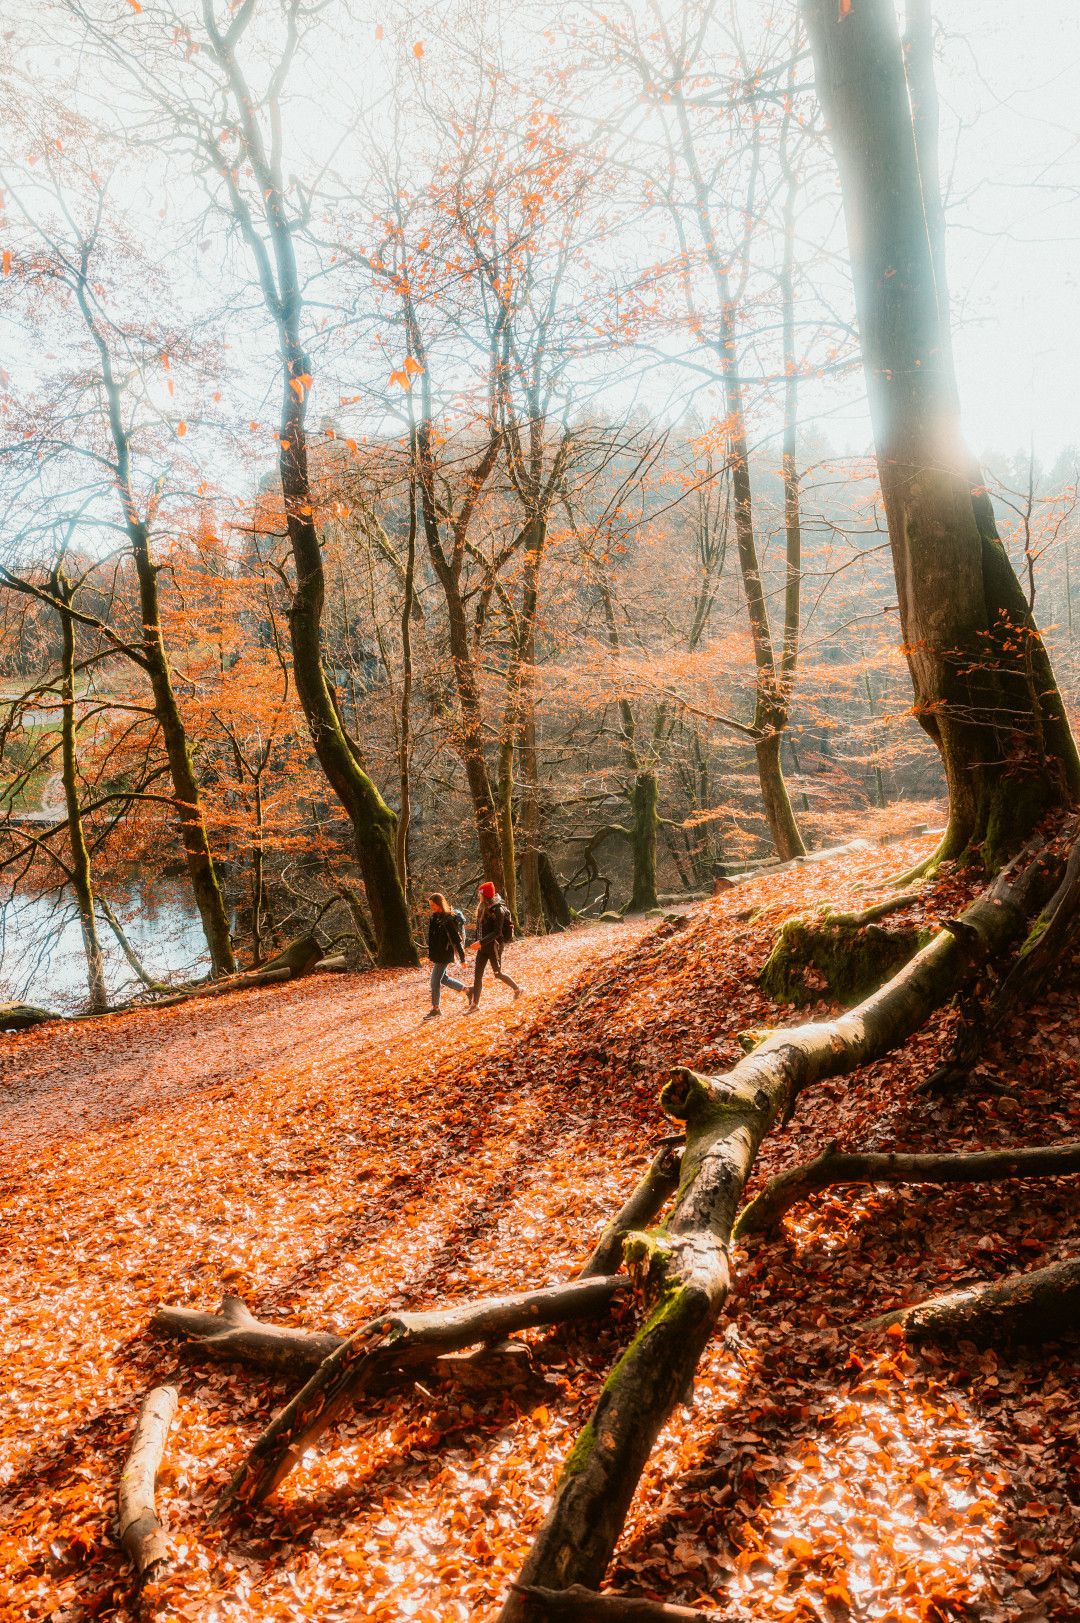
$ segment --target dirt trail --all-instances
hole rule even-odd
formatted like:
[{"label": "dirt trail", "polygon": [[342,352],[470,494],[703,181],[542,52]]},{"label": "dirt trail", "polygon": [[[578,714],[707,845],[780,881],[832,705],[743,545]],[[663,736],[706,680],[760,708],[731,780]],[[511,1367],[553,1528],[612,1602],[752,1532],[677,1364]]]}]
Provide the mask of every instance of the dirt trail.
[{"label": "dirt trail", "polygon": [[0,1038],[0,1143],[17,1155],[178,1106],[190,1096],[224,1084],[241,1084],[271,1070],[310,1069],[334,1060],[362,1063],[373,1051],[392,1043],[393,1068],[408,1067],[413,1055],[452,1054],[462,1045],[474,1054],[478,1030],[495,1046],[536,1017],[538,998],[558,994],[566,980],[632,945],[649,925],[638,920],[618,926],[591,924],[561,935],[517,942],[507,958],[525,985],[541,971],[543,991],[513,1004],[506,989],[487,978],[481,1011],[462,1025],[463,995],[445,990],[441,1021],[420,1023],[429,1003],[426,970],[319,976],[284,987],[267,987],[189,1003],[165,1010],[142,1010],[97,1021],[53,1025],[17,1038]]}]

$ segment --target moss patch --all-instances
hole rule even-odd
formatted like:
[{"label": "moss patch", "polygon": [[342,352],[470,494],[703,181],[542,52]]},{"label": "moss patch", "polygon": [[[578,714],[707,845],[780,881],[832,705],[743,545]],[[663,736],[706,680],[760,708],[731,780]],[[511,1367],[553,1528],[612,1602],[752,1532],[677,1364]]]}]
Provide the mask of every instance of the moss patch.
[{"label": "moss patch", "polygon": [[764,992],[776,1001],[802,1005],[823,995],[830,995],[846,1008],[857,1004],[895,975],[928,940],[927,932],[909,928],[889,929],[879,925],[859,926],[826,918],[810,921],[794,918],[785,923],[758,980]]}]

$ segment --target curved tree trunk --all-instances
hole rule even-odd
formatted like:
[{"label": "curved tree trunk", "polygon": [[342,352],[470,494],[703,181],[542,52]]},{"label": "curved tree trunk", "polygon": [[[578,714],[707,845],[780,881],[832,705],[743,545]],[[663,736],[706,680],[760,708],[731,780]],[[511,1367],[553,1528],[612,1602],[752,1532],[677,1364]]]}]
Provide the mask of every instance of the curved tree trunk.
[{"label": "curved tree trunk", "polygon": [[[397,864],[396,819],[362,764],[360,752],[343,727],[335,693],[327,677],[322,655],[322,614],[325,597],[325,576],[308,463],[306,411],[312,385],[311,362],[300,339],[304,302],[293,237],[295,223],[286,200],[280,148],[280,74],[273,79],[266,103],[260,108],[235,54],[237,44],[251,20],[254,7],[242,7],[222,34],[209,4],[203,6],[203,20],[212,53],[223,72],[245,158],[258,186],[261,227],[240,187],[232,158],[227,158],[215,141],[209,144],[239,229],[253,257],[265,306],[275,326],[282,368],[282,403],[279,438],[279,470],[287,532],[296,575],[288,618],[296,686],[318,762],[350,821],[382,965],[407,965],[418,963],[405,894]],[[295,8],[287,18],[286,62],[297,46]],[[259,120],[260,111],[267,117],[271,133],[268,143]]]}]

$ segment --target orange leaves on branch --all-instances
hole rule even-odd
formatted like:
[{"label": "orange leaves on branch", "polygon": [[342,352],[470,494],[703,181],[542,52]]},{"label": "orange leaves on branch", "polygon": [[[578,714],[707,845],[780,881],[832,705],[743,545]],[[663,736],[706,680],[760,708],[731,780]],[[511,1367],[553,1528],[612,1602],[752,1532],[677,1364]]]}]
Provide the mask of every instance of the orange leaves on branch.
[{"label": "orange leaves on branch", "polygon": [[402,368],[393,370],[389,380],[391,385],[397,384],[405,390],[411,389],[413,376],[423,372],[423,367],[412,355],[406,355]]},{"label": "orange leaves on branch", "polygon": [[5,277],[10,274],[12,262],[12,253],[10,249],[4,249],[2,255],[2,261],[0,261],[0,266],[2,266],[2,273]]},{"label": "orange leaves on branch", "polygon": [[127,2],[135,14],[141,13],[143,8],[139,0],[127,0]]},{"label": "orange leaves on branch", "polygon": [[311,374],[305,372],[289,380],[289,387],[296,394],[298,399],[304,401],[305,393],[311,389],[313,380]]},{"label": "orange leaves on branch", "polygon": [[176,433],[177,437],[182,438],[187,434],[187,425],[186,421],[182,420],[176,425]]},{"label": "orange leaves on branch", "polygon": [[424,46],[422,41],[416,41],[412,48],[412,53],[416,59],[421,59],[424,55]]},{"label": "orange leaves on branch", "polygon": [[851,13],[853,4],[853,0],[839,0],[839,8],[838,19],[842,19]]}]

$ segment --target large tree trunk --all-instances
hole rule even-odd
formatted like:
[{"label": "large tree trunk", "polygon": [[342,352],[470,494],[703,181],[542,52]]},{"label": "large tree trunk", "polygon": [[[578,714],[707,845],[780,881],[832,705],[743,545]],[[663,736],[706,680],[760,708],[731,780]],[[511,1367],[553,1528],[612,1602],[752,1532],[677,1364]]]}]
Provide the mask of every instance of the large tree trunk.
[{"label": "large tree trunk", "polygon": [[[325,576],[308,463],[306,412],[312,384],[311,361],[301,342],[303,299],[293,237],[295,222],[286,200],[279,139],[273,132],[280,131],[280,76],[273,79],[266,103],[260,106],[235,54],[255,8],[244,6],[221,33],[209,2],[203,8],[203,20],[212,54],[223,71],[245,157],[257,185],[261,229],[238,183],[233,159],[224,155],[214,140],[208,142],[238,225],[256,264],[263,299],[276,331],[282,367],[282,403],[279,439],[279,469],[287,532],[296,574],[288,619],[296,687],[320,766],[350,821],[378,947],[379,963],[404,966],[418,963],[405,894],[397,866],[396,819],[363,766],[359,749],[343,727],[334,689],[327,678],[322,655],[322,614],[325,597]],[[296,11],[288,17],[285,63],[296,49]],[[258,113],[266,113],[272,134],[265,139]]]},{"label": "large tree trunk", "polygon": [[783,734],[780,730],[767,733],[756,742],[755,748],[763,805],[775,848],[781,861],[788,861],[805,854],[805,846],[796,822],[782,768],[780,754]]},{"label": "large tree trunk", "polygon": [[[980,520],[972,494],[972,462],[962,438],[955,381],[893,0],[861,0],[846,10],[831,0],[803,0],[820,99],[832,132],[839,167],[880,480],[894,563],[903,636],[914,688],[916,714],[940,751],[949,788],[950,820],[942,855],[955,855],[977,844],[993,867],[1049,805],[1069,805],[1080,796],[1080,762],[1044,646],[1000,540]],[[924,129],[924,152],[933,151]]]}]

